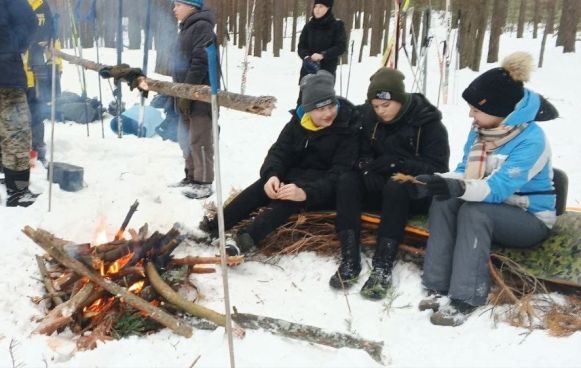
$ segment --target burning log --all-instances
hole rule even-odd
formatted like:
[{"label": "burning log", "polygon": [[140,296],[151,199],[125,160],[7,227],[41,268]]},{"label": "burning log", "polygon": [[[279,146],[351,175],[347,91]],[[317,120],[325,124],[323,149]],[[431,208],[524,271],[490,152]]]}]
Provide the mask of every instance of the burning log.
[{"label": "burning log", "polygon": [[[221,90],[218,93],[218,101],[221,106],[244,112],[252,113],[257,115],[270,116],[275,106],[276,98],[271,96],[264,96],[254,97]],[[157,92],[161,94],[181,98],[211,102],[211,90],[209,86],[201,85],[193,85],[181,83],[174,83],[146,78],[146,82],[148,86],[148,90]],[[82,58],[67,54],[57,49],[57,56],[73,64],[79,65],[91,70],[98,72],[104,68],[109,66],[100,64]]]},{"label": "burning log", "polygon": [[53,235],[41,229],[35,230],[28,226],[22,231],[40,246],[50,255],[61,264],[77,273],[87,277],[93,282],[116,297],[122,298],[124,302],[141,311],[148,317],[171,329],[176,333],[182,336],[188,337],[192,337],[192,329],[184,322],[174,317],[161,309],[154,306],[134,294],[126,289],[109,280],[107,280],[77,260],[65,253],[62,248],[63,240],[57,238]]}]

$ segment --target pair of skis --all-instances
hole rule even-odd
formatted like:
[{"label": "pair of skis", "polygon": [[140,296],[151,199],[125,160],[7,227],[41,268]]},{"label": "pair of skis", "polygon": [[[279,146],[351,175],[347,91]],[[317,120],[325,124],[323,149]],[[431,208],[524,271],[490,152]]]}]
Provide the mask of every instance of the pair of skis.
[{"label": "pair of skis", "polygon": [[394,30],[392,35],[389,39],[388,44],[384,53],[382,61],[382,66],[389,67],[397,70],[398,62],[399,46],[400,42],[402,22],[401,21],[402,17],[402,13],[405,14],[410,4],[410,0],[394,0],[395,12],[395,25]]}]

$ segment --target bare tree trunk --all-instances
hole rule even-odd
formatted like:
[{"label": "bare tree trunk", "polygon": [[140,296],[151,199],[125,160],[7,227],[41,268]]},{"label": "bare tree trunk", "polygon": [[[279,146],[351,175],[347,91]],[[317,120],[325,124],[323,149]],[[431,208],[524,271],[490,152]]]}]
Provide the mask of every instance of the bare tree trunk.
[{"label": "bare tree trunk", "polygon": [[540,53],[538,66],[540,69],[543,65],[545,46],[549,34],[552,34],[554,31],[554,23],[556,8],[556,4],[557,0],[548,0],[546,6],[547,18],[542,40]]},{"label": "bare tree trunk", "polygon": [[508,12],[508,4],[506,0],[494,0],[492,14],[491,27],[488,50],[487,59],[487,63],[493,63],[498,61],[499,45],[500,41],[500,37],[506,24],[506,20]]},{"label": "bare tree trunk", "polygon": [[575,52],[575,45],[577,29],[581,8],[580,0],[563,0],[563,5],[557,41],[557,46],[563,46],[563,53]]},{"label": "bare tree trunk", "polygon": [[381,45],[383,33],[384,29],[383,28],[384,21],[383,0],[373,0],[373,6],[371,26],[372,30],[369,55],[371,56],[375,56],[381,53]]},{"label": "bare tree trunk", "polygon": [[413,31],[412,38],[412,55],[411,62],[412,66],[417,66],[418,51],[422,42],[418,38],[418,33],[421,27],[422,13],[419,9],[414,11],[412,18],[412,27]]},{"label": "bare tree trunk", "polygon": [[540,0],[534,0],[533,24],[533,38],[537,40],[538,34],[538,25],[540,21],[541,17],[540,10]]},{"label": "bare tree trunk", "polygon": [[280,0],[274,0],[273,9],[273,54],[276,58],[280,56],[280,51],[283,47],[283,27],[284,25],[283,20],[285,16],[284,11],[284,2]]},{"label": "bare tree trunk", "polygon": [[358,61],[360,62],[362,61],[363,51],[364,47],[368,44],[368,39],[370,19],[371,10],[372,10],[370,1],[366,1],[364,2],[363,21],[363,29],[359,55]]},{"label": "bare tree trunk", "polygon": [[479,71],[482,56],[484,36],[485,36],[488,20],[489,0],[482,0],[480,6],[481,6],[479,14],[475,47],[472,63],[472,70]]},{"label": "bare tree trunk", "polygon": [[526,0],[521,0],[519,9],[519,13],[517,25],[517,38],[521,38],[523,37],[525,18],[526,20],[526,4],[527,6]]},{"label": "bare tree trunk", "polygon": [[155,0],[155,12],[156,16],[153,17],[154,25],[153,29],[154,31],[155,46],[157,57],[155,67],[155,72],[164,75],[171,75],[173,64],[175,57],[174,55],[177,42],[177,27],[176,20],[172,11],[172,4],[164,0]]},{"label": "bare tree trunk", "polygon": [[144,19],[145,21],[144,12],[144,7],[139,4],[132,2],[124,2],[125,14],[127,14],[128,20],[129,49],[141,49],[141,33],[144,26]]}]

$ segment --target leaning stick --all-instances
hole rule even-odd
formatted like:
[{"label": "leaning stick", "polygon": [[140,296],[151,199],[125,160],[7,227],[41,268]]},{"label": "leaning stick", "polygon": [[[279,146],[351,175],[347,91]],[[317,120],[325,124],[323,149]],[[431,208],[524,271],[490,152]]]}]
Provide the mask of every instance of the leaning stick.
[{"label": "leaning stick", "polygon": [[133,215],[137,210],[139,204],[138,200],[136,200],[133,205],[131,205],[129,210],[121,226],[117,232],[115,236],[114,240],[117,241],[122,239],[126,228]]},{"label": "leaning stick", "polygon": [[[218,105],[235,110],[265,116],[270,116],[275,106],[276,98],[272,96],[259,96],[257,97],[239,94],[228,91],[218,91]],[[148,90],[157,92],[161,94],[176,97],[207,102],[211,102],[211,90],[209,86],[203,85],[193,85],[181,83],[175,83],[148,78],[144,79],[148,86]],[[82,58],[67,54],[59,50],[55,50],[56,55],[72,64],[80,65],[87,69],[99,72],[103,68],[109,66],[97,63]]]},{"label": "leaning stick", "polygon": [[60,304],[50,311],[40,324],[33,332],[36,333],[50,335],[57,330],[72,321],[72,315],[76,310],[80,308],[92,292],[94,287],[92,283],[86,283],[81,290],[64,303]]},{"label": "leaning stick", "polygon": [[41,275],[43,280],[43,283],[55,306],[57,306],[63,303],[63,299],[58,295],[53,285],[47,269],[43,259],[41,256],[36,255],[36,259],[39,269]]},{"label": "leaning stick", "polygon": [[92,281],[113,295],[123,299],[126,303],[143,312],[147,317],[151,318],[182,336],[187,337],[191,337],[193,332],[191,327],[187,323],[172,316],[166,312],[150,304],[146,301],[113,282],[105,279],[92,270],[88,269],[85,265],[64,253],[58,245],[53,244],[53,241],[57,239],[47,231],[40,229],[35,230],[28,225],[22,230],[26,235],[36,243],[61,264],[77,273],[87,277]]}]

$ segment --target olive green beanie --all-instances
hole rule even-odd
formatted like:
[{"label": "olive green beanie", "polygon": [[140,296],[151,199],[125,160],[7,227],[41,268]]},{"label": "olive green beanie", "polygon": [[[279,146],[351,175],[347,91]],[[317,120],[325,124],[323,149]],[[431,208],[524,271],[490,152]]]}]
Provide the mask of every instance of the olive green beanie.
[{"label": "olive green beanie", "polygon": [[405,92],[405,88],[404,81],[405,77],[403,73],[395,69],[384,67],[378,70],[371,76],[367,94],[368,101],[374,99],[393,100],[405,104],[409,101],[410,95]]}]

